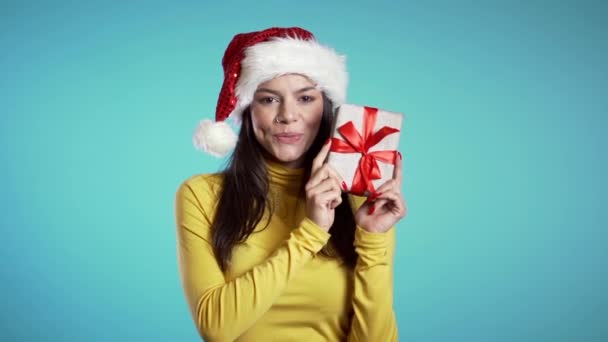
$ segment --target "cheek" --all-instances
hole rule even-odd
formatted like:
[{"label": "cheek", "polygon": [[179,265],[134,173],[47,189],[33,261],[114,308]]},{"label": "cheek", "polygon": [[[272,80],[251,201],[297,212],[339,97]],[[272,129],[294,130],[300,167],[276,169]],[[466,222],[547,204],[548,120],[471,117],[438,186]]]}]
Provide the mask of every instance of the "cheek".
[{"label": "cheek", "polygon": [[316,121],[310,123],[309,125],[309,129],[311,133],[312,138],[316,137],[316,136],[318,133],[320,126],[320,120],[316,120]]},{"label": "cheek", "polygon": [[265,136],[269,129],[269,123],[261,117],[252,113],[252,118],[251,116],[253,131],[255,135],[258,140],[262,140]]},{"label": "cheek", "polygon": [[307,125],[315,137],[317,133],[321,123],[323,113],[322,112],[322,108],[317,112],[316,112],[314,116],[312,116],[310,121],[307,124]]}]

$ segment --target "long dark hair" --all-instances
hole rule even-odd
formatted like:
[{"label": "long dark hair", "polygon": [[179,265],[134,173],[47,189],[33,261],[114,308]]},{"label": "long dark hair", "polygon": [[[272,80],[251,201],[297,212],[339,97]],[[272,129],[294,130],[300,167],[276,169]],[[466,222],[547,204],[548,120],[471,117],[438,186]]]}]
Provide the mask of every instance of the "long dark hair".
[{"label": "long dark hair", "polygon": [[[264,161],[263,148],[258,142],[253,132],[250,109],[249,107],[243,111],[242,123],[237,144],[226,168],[222,173],[222,188],[212,227],[212,240],[214,252],[222,271],[226,271],[230,261],[233,248],[239,243],[244,242],[261,221],[266,207],[270,210],[269,220],[272,215],[272,205],[268,199],[269,181]],[[331,258],[340,258],[350,269],[354,268],[357,256],[353,246],[355,223],[353,212],[347,194],[342,193],[342,202],[335,210],[335,220],[329,231],[331,235],[329,242],[319,253]],[[323,93],[323,113],[318,134],[305,156],[305,165],[304,180],[301,191],[303,196],[305,183],[310,177],[312,160],[317,155],[326,139],[330,136],[333,118],[332,103]]]}]

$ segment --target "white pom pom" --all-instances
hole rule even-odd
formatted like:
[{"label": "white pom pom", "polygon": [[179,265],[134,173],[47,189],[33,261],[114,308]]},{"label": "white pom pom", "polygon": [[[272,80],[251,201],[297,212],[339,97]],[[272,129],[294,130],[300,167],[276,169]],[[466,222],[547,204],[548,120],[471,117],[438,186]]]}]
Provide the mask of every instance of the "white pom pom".
[{"label": "white pom pom", "polygon": [[193,143],[196,149],[206,152],[217,157],[222,157],[235,147],[238,137],[232,128],[224,121],[201,120],[196,129],[193,138]]}]

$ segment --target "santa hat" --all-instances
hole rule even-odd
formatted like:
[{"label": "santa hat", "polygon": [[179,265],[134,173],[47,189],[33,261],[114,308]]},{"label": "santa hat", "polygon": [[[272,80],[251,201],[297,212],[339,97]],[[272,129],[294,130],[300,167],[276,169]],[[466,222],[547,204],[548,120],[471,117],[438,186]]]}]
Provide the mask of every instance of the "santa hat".
[{"label": "santa hat", "polygon": [[281,75],[295,73],[304,75],[316,83],[317,87],[333,102],[333,110],[345,102],[348,79],[345,63],[345,56],[339,55],[331,48],[318,43],[312,33],[299,27],[283,28],[274,27],[260,31],[238,34],[233,37],[226,50],[222,60],[224,79],[217,104],[215,116],[215,121],[202,120],[195,131],[193,142],[196,148],[215,156],[225,156],[236,144],[238,137],[226,121],[228,117],[236,125],[240,124],[243,112],[252,102],[254,93],[259,84]]}]

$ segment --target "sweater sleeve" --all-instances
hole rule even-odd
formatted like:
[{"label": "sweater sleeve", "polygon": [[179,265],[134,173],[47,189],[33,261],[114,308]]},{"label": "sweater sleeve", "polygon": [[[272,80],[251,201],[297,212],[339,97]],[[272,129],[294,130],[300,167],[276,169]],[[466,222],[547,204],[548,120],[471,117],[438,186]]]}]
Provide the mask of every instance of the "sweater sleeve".
[{"label": "sweater sleeve", "polygon": [[206,341],[232,341],[254,324],[272,305],[283,291],[287,283],[296,273],[300,267],[309,261],[326,244],[330,235],[308,219],[304,219],[298,228],[293,230],[288,239],[267,259],[247,272],[227,282],[214,256],[210,229],[212,216],[210,216],[212,204],[216,199],[208,189],[201,191],[198,183],[195,191],[186,181],[179,188],[176,194],[175,211],[177,230],[178,261],[181,281],[191,313],[200,334]]},{"label": "sweater sleeve", "polygon": [[397,341],[398,337],[396,320],[393,308],[393,260],[395,248],[395,227],[384,233],[370,233],[357,226],[354,241],[355,249],[359,257],[354,272],[354,282],[353,305],[354,313],[347,341]]}]

